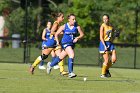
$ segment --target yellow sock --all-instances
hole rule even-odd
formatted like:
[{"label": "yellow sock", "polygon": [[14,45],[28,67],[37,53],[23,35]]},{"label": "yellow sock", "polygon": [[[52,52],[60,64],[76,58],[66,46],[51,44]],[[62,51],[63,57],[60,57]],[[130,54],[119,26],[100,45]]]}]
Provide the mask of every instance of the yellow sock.
[{"label": "yellow sock", "polygon": [[60,68],[60,72],[63,72],[64,70],[64,60],[63,60],[58,63],[58,64]]},{"label": "yellow sock", "polygon": [[35,67],[40,63],[42,59],[41,60],[41,56],[39,56],[32,65],[34,67]]},{"label": "yellow sock", "polygon": [[102,69],[102,73],[103,75],[106,74],[107,66],[106,64],[103,64]]},{"label": "yellow sock", "polygon": [[107,66],[107,70],[112,66],[112,62],[108,62]]}]

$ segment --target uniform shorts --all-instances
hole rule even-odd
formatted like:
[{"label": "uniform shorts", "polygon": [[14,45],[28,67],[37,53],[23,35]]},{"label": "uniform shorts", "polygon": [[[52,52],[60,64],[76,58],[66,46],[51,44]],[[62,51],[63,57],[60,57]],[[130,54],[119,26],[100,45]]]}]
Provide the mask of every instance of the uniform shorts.
[{"label": "uniform shorts", "polygon": [[[115,50],[115,47],[113,43],[109,41],[105,41],[105,44],[107,48],[108,46],[107,51],[109,52],[113,52],[111,51]],[[105,48],[102,42],[100,40],[99,49],[100,54],[101,53],[105,53]]]},{"label": "uniform shorts", "polygon": [[43,41],[42,44],[42,49],[49,48],[55,48],[56,46],[56,40],[52,39],[48,39],[47,41]]},{"label": "uniform shorts", "polygon": [[75,45],[74,43],[65,43],[63,44],[62,45],[62,49],[66,49],[69,45],[70,46],[74,49]]}]

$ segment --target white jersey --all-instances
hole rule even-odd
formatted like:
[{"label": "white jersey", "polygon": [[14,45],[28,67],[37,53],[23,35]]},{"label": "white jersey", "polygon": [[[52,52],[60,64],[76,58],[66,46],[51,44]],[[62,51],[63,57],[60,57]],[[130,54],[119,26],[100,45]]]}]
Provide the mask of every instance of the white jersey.
[{"label": "white jersey", "polygon": [[0,16],[0,37],[3,37],[4,29],[4,27],[5,21],[3,16]]}]

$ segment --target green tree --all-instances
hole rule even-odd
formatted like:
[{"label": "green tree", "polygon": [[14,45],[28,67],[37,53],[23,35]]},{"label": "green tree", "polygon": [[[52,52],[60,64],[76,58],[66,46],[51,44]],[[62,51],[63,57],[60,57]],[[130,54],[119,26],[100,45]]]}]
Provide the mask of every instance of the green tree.
[{"label": "green tree", "polygon": [[[77,19],[79,25],[81,25],[81,27],[82,27],[85,34],[85,36],[83,40],[81,41],[85,43],[81,43],[85,46],[88,46],[94,43],[94,42],[95,41],[99,41],[98,36],[99,38],[99,24],[97,23],[99,20],[99,18],[97,14],[92,12],[94,10],[95,6],[94,2],[92,1],[94,0],[85,0],[87,1],[83,0],[82,1],[80,0],[67,0],[69,1],[64,1],[64,2],[57,5],[57,8],[52,8],[53,11],[61,11],[65,13],[65,19],[67,14],[68,15],[70,13],[74,13],[76,15],[76,19]],[[97,45],[98,43],[99,42],[95,42]],[[65,22],[67,20],[66,18]]]},{"label": "green tree", "polygon": [[[10,31],[10,36],[15,33],[19,33],[20,34],[22,39],[24,38],[25,34],[25,9],[23,9],[20,7],[20,3],[21,2],[17,3],[7,0],[4,0],[0,1],[1,6],[0,8],[1,12],[4,8],[9,8],[10,12],[11,12],[7,18],[6,19],[6,24],[8,27]],[[27,14],[28,21],[27,19],[28,23],[28,37],[31,38],[35,37],[37,35],[34,35],[35,29],[35,22],[37,19],[37,15],[42,12],[42,8],[41,7],[37,7],[36,5],[34,6],[28,6],[28,16]]]},{"label": "green tree", "polygon": [[[84,35],[86,35],[84,40],[87,41],[93,41],[91,40],[98,42],[99,38],[99,26],[102,22],[101,18],[104,13],[106,13],[110,15],[111,23],[114,25],[115,29],[119,29],[121,32],[120,37],[114,41],[117,43],[117,42],[126,43],[132,43],[134,42],[135,30],[135,11],[137,3],[139,8],[140,1],[136,0],[131,0],[127,1],[123,0],[124,1],[120,0],[86,0],[87,1],[81,0],[73,0],[72,5],[69,9],[68,12],[72,12],[76,14],[79,22],[83,27],[86,34]],[[139,27],[138,31],[139,33],[139,29],[140,29]]]},{"label": "green tree", "polygon": [[[31,5],[28,6],[28,30],[29,36],[30,38],[34,38],[37,36],[34,33],[38,34],[40,37],[43,28],[45,27],[41,25],[40,31],[36,33],[37,17],[39,13],[40,15],[41,20],[51,19],[51,13],[58,11],[60,11],[64,12],[65,17],[65,21],[67,20],[66,17],[69,13],[73,13],[76,15],[78,23],[82,27],[85,34],[85,36],[83,40],[82,41],[84,46],[94,45],[98,45],[99,41],[99,28],[102,22],[102,15],[105,13],[109,14],[110,16],[111,23],[113,24],[115,28],[120,30],[121,32],[120,37],[115,40],[116,43],[132,43],[134,42],[135,32],[135,14],[136,4],[139,9],[140,7],[140,1],[138,0],[90,0],[42,0],[42,2],[47,4],[48,5],[44,7],[43,5],[39,7],[38,6],[38,1],[30,0],[28,1],[31,1]],[[23,38],[24,36],[24,32],[25,24],[24,26],[25,18],[25,10],[20,8],[20,5],[13,2],[9,0],[0,0],[0,11],[1,11],[5,8],[10,8],[11,12],[11,13],[8,19],[12,32],[17,32],[21,34]],[[138,33],[140,33],[140,27],[138,24]],[[140,42],[140,37],[138,37],[138,41]],[[139,15],[138,22],[140,17],[140,12],[138,15]],[[21,0],[16,0],[19,1]]]}]

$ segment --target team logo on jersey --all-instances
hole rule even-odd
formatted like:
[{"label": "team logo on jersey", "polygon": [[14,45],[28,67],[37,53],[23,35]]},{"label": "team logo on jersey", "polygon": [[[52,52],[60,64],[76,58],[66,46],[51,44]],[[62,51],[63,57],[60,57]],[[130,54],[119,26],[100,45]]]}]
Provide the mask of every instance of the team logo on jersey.
[{"label": "team logo on jersey", "polygon": [[111,36],[112,30],[108,30],[106,33],[107,36],[110,40]]}]

